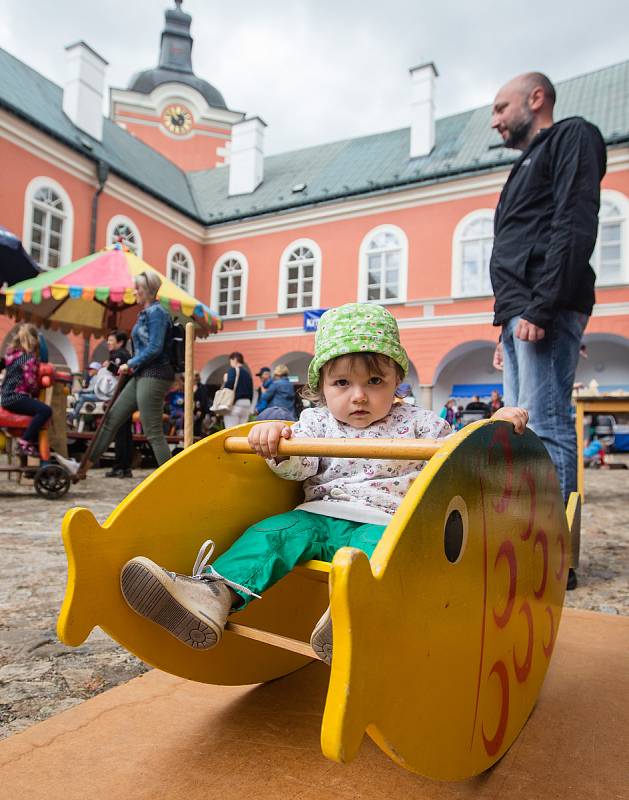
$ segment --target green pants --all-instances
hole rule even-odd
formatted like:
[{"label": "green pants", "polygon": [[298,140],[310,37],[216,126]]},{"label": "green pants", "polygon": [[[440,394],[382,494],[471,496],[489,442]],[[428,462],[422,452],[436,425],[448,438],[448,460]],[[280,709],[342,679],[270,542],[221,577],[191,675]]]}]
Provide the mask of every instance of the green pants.
[{"label": "green pants", "polygon": [[[337,550],[347,545],[364,551],[370,558],[386,526],[355,522],[320,515],[301,510],[294,510],[265,519],[249,527],[212,565],[215,571],[228,580],[245,587],[256,594],[261,594],[287,574],[299,563],[312,559],[331,561]],[[240,610],[252,599],[245,593],[235,590],[245,600]]]},{"label": "green pants", "polygon": [[160,465],[169,459],[171,455],[163,430],[163,421],[164,399],[172,384],[172,381],[149,377],[143,378],[132,377],[127,383],[114,403],[104,423],[98,430],[91,454],[91,461],[96,462],[113,440],[118,430],[131,416],[135,410],[139,410],[143,430],[154,452],[158,465]]}]

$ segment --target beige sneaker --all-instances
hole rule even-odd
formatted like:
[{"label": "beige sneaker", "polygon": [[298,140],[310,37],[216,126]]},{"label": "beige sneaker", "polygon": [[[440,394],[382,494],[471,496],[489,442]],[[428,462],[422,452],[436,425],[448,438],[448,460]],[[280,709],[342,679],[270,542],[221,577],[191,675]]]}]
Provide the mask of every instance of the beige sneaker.
[{"label": "beige sneaker", "polygon": [[333,645],[332,624],[330,608],[329,606],[316,625],[311,636],[310,643],[317,656],[325,663],[329,666],[331,666]]},{"label": "beige sneaker", "polygon": [[217,645],[222,636],[223,630],[232,605],[232,595],[221,578],[203,577],[190,577],[167,571],[147,558],[137,557],[126,563],[121,572],[120,583],[123,596],[130,607],[137,613],[160,625],[170,633],[190,647],[196,649],[208,649]]}]

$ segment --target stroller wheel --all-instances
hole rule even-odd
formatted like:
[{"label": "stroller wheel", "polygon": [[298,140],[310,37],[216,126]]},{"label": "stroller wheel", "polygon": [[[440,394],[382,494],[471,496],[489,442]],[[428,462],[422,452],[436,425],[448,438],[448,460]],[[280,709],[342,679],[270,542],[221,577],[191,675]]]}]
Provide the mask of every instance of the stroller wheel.
[{"label": "stroller wheel", "polygon": [[37,494],[47,499],[58,499],[67,493],[71,483],[71,477],[68,471],[64,468],[56,464],[47,464],[38,469],[34,478],[34,486]]}]

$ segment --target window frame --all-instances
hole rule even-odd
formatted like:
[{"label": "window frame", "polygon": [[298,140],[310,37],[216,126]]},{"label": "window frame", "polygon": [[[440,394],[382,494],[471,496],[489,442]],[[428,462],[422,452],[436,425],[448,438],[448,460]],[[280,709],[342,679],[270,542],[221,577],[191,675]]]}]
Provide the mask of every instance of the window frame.
[{"label": "window frame", "polygon": [[[319,309],[320,305],[320,292],[322,268],[322,254],[320,246],[313,240],[308,238],[300,238],[289,243],[284,249],[281,255],[279,265],[277,311],[281,314],[299,314],[307,310]],[[287,303],[288,297],[288,270],[291,265],[289,261],[290,257],[298,248],[307,248],[313,253],[312,299],[311,305],[305,305],[301,304],[295,307],[288,307]],[[303,278],[297,278],[302,283]]]},{"label": "window frame", "polygon": [[115,243],[113,240],[114,229],[119,225],[124,224],[132,231],[136,239],[136,247],[135,254],[139,258],[143,258],[143,243],[139,228],[128,216],[118,214],[110,218],[107,225],[106,232],[105,243],[107,247],[111,246]]},{"label": "window frame", "polygon": [[629,284],[629,198],[619,190],[603,189],[601,193],[601,206],[606,202],[618,206],[620,213],[619,220],[621,225],[620,246],[621,275],[619,280],[609,281],[601,281],[599,271],[600,267],[601,225],[600,212],[599,213],[599,223],[597,231],[597,239],[591,261],[596,277],[596,287],[603,288]]},{"label": "window frame", "polygon": [[[187,292],[192,296],[196,296],[196,273],[194,261],[190,252],[186,246],[179,243],[175,243],[168,250],[166,261],[166,276],[181,289]],[[188,289],[184,289],[172,278],[172,261],[174,257],[178,253],[182,254],[186,259],[188,263],[187,270],[189,277],[189,285]]]},{"label": "window frame", "polygon": [[[246,256],[240,251],[232,250],[224,253],[216,260],[212,272],[211,297],[210,307],[219,315],[222,320],[229,319],[239,319],[246,316],[247,294],[249,265]],[[224,263],[231,259],[236,260],[241,264],[240,308],[238,314],[220,314],[219,291],[220,268]]]},{"label": "window frame", "polygon": [[[391,224],[383,224],[370,229],[362,239],[359,249],[359,261],[357,301],[382,305],[405,303],[407,299],[408,275],[408,238],[404,230],[398,226]],[[368,300],[368,265],[369,245],[380,233],[389,233],[397,236],[399,243],[400,261],[398,283],[398,297]]]},{"label": "window frame", "polygon": [[480,208],[472,211],[459,220],[454,230],[452,242],[451,294],[452,297],[458,299],[466,299],[492,297],[493,293],[490,280],[488,291],[479,293],[463,293],[463,248],[464,240],[463,235],[466,228],[472,223],[480,219],[490,220],[492,227],[492,251],[494,238],[493,231],[495,209],[485,208]]},{"label": "window frame", "polygon": [[30,254],[33,243],[33,213],[35,206],[35,195],[43,189],[49,189],[57,194],[63,203],[63,221],[60,238],[59,257],[59,267],[53,267],[37,262],[43,270],[48,271],[65,266],[72,262],[74,219],[74,209],[68,192],[55,180],[47,176],[38,176],[30,181],[25,190],[22,242],[25,250]]}]

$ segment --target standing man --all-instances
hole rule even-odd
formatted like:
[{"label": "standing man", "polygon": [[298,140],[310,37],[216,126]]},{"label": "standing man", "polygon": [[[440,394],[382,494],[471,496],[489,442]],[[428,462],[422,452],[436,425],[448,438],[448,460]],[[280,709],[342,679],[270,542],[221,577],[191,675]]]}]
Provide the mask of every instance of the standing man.
[{"label": "standing man", "polygon": [[[599,129],[577,116],[553,123],[553,109],[556,95],[553,85],[545,75],[533,72],[516,77],[499,90],[493,105],[491,126],[500,134],[506,147],[522,151],[503,189],[495,214],[493,251],[489,268],[495,297],[494,324],[502,326],[502,341],[496,352],[495,366],[504,365],[505,404],[527,408],[531,427],[543,441],[556,468],[565,502],[577,486],[576,432],[571,418],[571,397],[582,335],[593,307],[595,275],[589,263],[597,237],[601,181],[606,169],[606,148]],[[567,588],[576,588],[576,574],[570,569]]]}]

